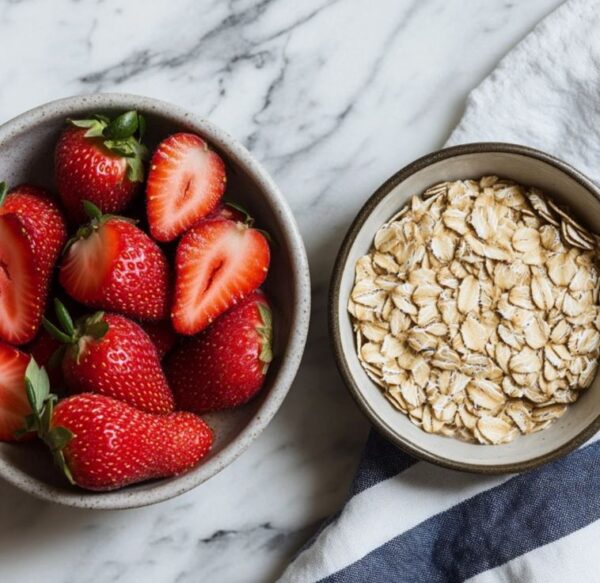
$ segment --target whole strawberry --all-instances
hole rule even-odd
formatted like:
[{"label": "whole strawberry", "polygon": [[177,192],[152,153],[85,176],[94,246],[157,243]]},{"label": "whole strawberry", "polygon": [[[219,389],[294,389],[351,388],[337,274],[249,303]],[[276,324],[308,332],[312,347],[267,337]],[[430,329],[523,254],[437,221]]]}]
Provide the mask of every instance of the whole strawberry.
[{"label": "whole strawberry", "polygon": [[145,128],[144,118],[135,111],[128,111],[111,120],[104,115],[93,115],[89,119],[77,120],[69,120],[68,125],[62,133],[58,141],[55,152],[55,174],[59,194],[71,219],[78,222],[84,221],[86,217],[83,206],[83,200],[89,200],[108,214],[121,211],[127,207],[138,190],[143,180],[143,161],[148,152],[141,142]]},{"label": "whole strawberry", "polygon": [[27,398],[25,383],[26,373],[30,359],[28,355],[7,344],[0,343],[0,441],[15,441],[18,437],[18,431],[24,427],[26,417],[32,412]]},{"label": "whole strawberry", "polygon": [[55,311],[63,329],[44,319],[45,329],[64,345],[61,361],[65,384],[71,393],[92,392],[105,395],[120,400],[149,413],[163,414],[172,412],[174,408],[173,397],[160,363],[156,349],[151,339],[138,324],[122,316],[100,312],[80,319],[75,324],[60,301],[55,300]]},{"label": "whole strawberry", "polygon": [[213,440],[212,432],[203,420],[193,414],[180,412],[163,415],[145,413],[127,404],[103,395],[85,393],[67,398],[56,405],[52,394],[43,398],[32,383],[29,393],[33,413],[28,418],[26,429],[37,432],[50,449],[58,466],[72,483],[91,490],[102,491],[112,490],[142,481],[181,474],[193,468],[209,451]]},{"label": "whole strawberry", "polygon": [[0,183],[0,340],[16,345],[25,344],[34,338],[40,325],[47,298],[49,286],[56,260],[66,240],[66,228],[64,220],[56,204],[43,189],[27,185],[18,186],[8,193],[6,183]]},{"label": "whole strawberry", "polygon": [[272,316],[267,300],[263,293],[258,290],[218,319],[201,334],[186,340],[167,357],[166,371],[178,408],[198,413],[214,411],[241,405],[253,397],[263,385],[268,366],[272,359]]},{"label": "whole strawberry", "polygon": [[91,219],[90,223],[80,228],[68,244],[60,266],[59,281],[67,293],[74,299],[87,306],[118,312],[140,319],[161,320],[168,316],[169,291],[170,285],[168,264],[163,252],[152,239],[128,219],[103,214],[91,203],[85,200],[85,207]]},{"label": "whole strawberry", "polygon": [[176,250],[174,296],[171,317],[175,331],[181,334],[194,335],[209,326],[215,319],[259,287],[267,276],[270,260],[270,250],[266,237],[260,230],[252,228],[251,224],[221,219],[202,220],[182,237]]}]

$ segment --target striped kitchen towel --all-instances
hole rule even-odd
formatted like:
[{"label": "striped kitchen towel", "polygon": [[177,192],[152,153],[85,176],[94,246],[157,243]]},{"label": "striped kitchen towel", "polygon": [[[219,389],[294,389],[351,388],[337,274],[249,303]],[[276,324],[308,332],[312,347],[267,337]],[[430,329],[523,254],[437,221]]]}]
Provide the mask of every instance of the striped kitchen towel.
[{"label": "striped kitchen towel", "polygon": [[[438,583],[470,581],[474,583],[600,583],[600,442],[595,438],[563,459],[524,474],[495,477],[466,474],[443,469],[411,458],[372,432],[344,509],[327,522],[287,569],[280,581],[288,583],[320,582],[361,583]],[[448,145],[476,141],[503,141],[531,145],[571,162],[600,185],[600,4],[595,0],[569,0],[542,22],[501,62],[496,70],[470,95],[463,119],[450,138]]]}]

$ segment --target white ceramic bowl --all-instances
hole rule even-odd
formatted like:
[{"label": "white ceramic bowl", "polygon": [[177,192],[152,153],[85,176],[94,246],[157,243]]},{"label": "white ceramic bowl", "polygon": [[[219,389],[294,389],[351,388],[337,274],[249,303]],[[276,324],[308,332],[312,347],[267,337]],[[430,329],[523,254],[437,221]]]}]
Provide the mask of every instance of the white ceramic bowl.
[{"label": "white ceramic bowl", "polygon": [[421,158],[400,171],[383,184],[366,203],[349,229],[338,255],[332,279],[330,305],[330,328],[338,367],[352,395],[362,410],[380,432],[400,448],[420,458],[454,469],[486,473],[501,473],[525,470],[562,456],[582,443],[600,429],[600,376],[596,377],[593,384],[565,414],[547,429],[535,434],[520,437],[507,445],[481,446],[426,433],[409,421],[407,417],[393,408],[363,370],[356,355],[354,336],[347,305],[353,283],[356,260],[370,250],[376,231],[414,195],[441,181],[482,177],[486,175],[496,175],[540,188],[560,203],[568,205],[576,217],[593,232],[600,233],[600,191],[582,174],[567,164],[539,151],[516,145],[493,143],[480,143],[449,148]]},{"label": "white ceramic bowl", "polygon": [[95,493],[69,486],[52,464],[46,452],[37,444],[0,444],[0,476],[20,489],[47,500],[76,507],[115,509],[148,505],[176,496],[193,488],[217,473],[242,453],[267,425],[281,404],[294,378],[304,349],[310,313],[310,286],[307,259],[302,240],[291,212],[283,196],[267,173],[242,145],[213,124],[177,106],[150,98],[123,94],[98,94],[62,99],[31,110],[0,126],[0,177],[10,185],[28,181],[55,190],[53,176],[53,148],[67,118],[81,118],[93,112],[113,113],[136,109],[146,116],[148,128],[146,142],[151,148],[168,134],[178,131],[194,132],[205,138],[224,158],[228,173],[227,195],[245,206],[256,219],[259,226],[269,232],[273,239],[271,271],[264,287],[273,304],[274,318],[274,360],[261,393],[249,404],[239,409],[205,416],[215,433],[215,442],[211,454],[189,473],[173,478],[144,483],[109,493]]}]

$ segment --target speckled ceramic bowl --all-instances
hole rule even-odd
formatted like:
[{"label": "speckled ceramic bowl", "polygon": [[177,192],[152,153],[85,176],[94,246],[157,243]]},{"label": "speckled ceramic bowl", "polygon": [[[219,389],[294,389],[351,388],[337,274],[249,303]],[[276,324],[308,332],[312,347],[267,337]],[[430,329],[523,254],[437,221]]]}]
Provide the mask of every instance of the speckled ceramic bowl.
[{"label": "speckled ceramic bowl", "polygon": [[333,273],[330,302],[330,328],[338,367],[351,393],[361,409],[379,431],[397,446],[415,456],[454,469],[485,473],[501,473],[525,470],[558,458],[578,446],[600,429],[600,376],[596,376],[593,384],[565,414],[547,429],[538,433],[520,437],[506,445],[482,446],[426,433],[410,422],[407,417],[393,408],[363,370],[357,358],[351,320],[347,310],[348,299],[353,283],[356,260],[370,250],[376,231],[415,194],[420,194],[431,185],[447,180],[474,178],[491,174],[513,179],[520,183],[539,187],[560,203],[567,204],[577,218],[593,232],[600,233],[600,192],[589,179],[567,164],[541,152],[520,146],[494,143],[479,143],[450,148],[425,156],[401,170],[382,185],[368,200],[351,226],[341,247]]},{"label": "speckled ceramic bowl", "polygon": [[192,489],[216,474],[240,455],[263,430],[279,408],[294,378],[304,349],[310,313],[310,281],[306,255],[302,240],[288,205],[269,175],[242,145],[213,124],[177,106],[145,97],[121,94],[99,94],[69,98],[49,103],[20,115],[0,127],[0,177],[13,185],[26,181],[53,188],[53,149],[66,118],[80,118],[94,112],[113,113],[136,109],[146,116],[148,124],[147,143],[151,147],[169,134],[178,131],[192,131],[205,138],[224,158],[228,172],[228,194],[245,206],[257,220],[257,224],[268,231],[273,237],[271,270],[265,288],[273,304],[274,318],[274,360],[261,394],[248,405],[233,411],[205,416],[215,433],[215,443],[211,453],[197,468],[182,476],[145,483],[109,493],[93,493],[69,486],[53,466],[47,453],[37,444],[0,444],[0,476],[17,487],[34,495],[55,502],[76,507],[114,509],[143,506],[171,498]]}]

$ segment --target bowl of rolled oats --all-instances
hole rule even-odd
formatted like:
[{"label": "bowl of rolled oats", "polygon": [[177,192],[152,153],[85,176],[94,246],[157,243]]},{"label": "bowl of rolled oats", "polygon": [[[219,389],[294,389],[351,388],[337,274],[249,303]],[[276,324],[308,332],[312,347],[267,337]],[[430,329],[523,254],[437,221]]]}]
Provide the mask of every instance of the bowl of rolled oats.
[{"label": "bowl of rolled oats", "polygon": [[591,181],[566,163],[536,150],[512,144],[482,143],[447,148],[416,161],[385,182],[364,205],[349,230],[338,255],[331,287],[330,316],[331,335],[338,367],[354,399],[378,430],[397,446],[422,459],[460,470],[493,473],[521,471],[553,460],[581,444],[600,428],[600,381],[596,376],[600,347],[600,190]]}]

